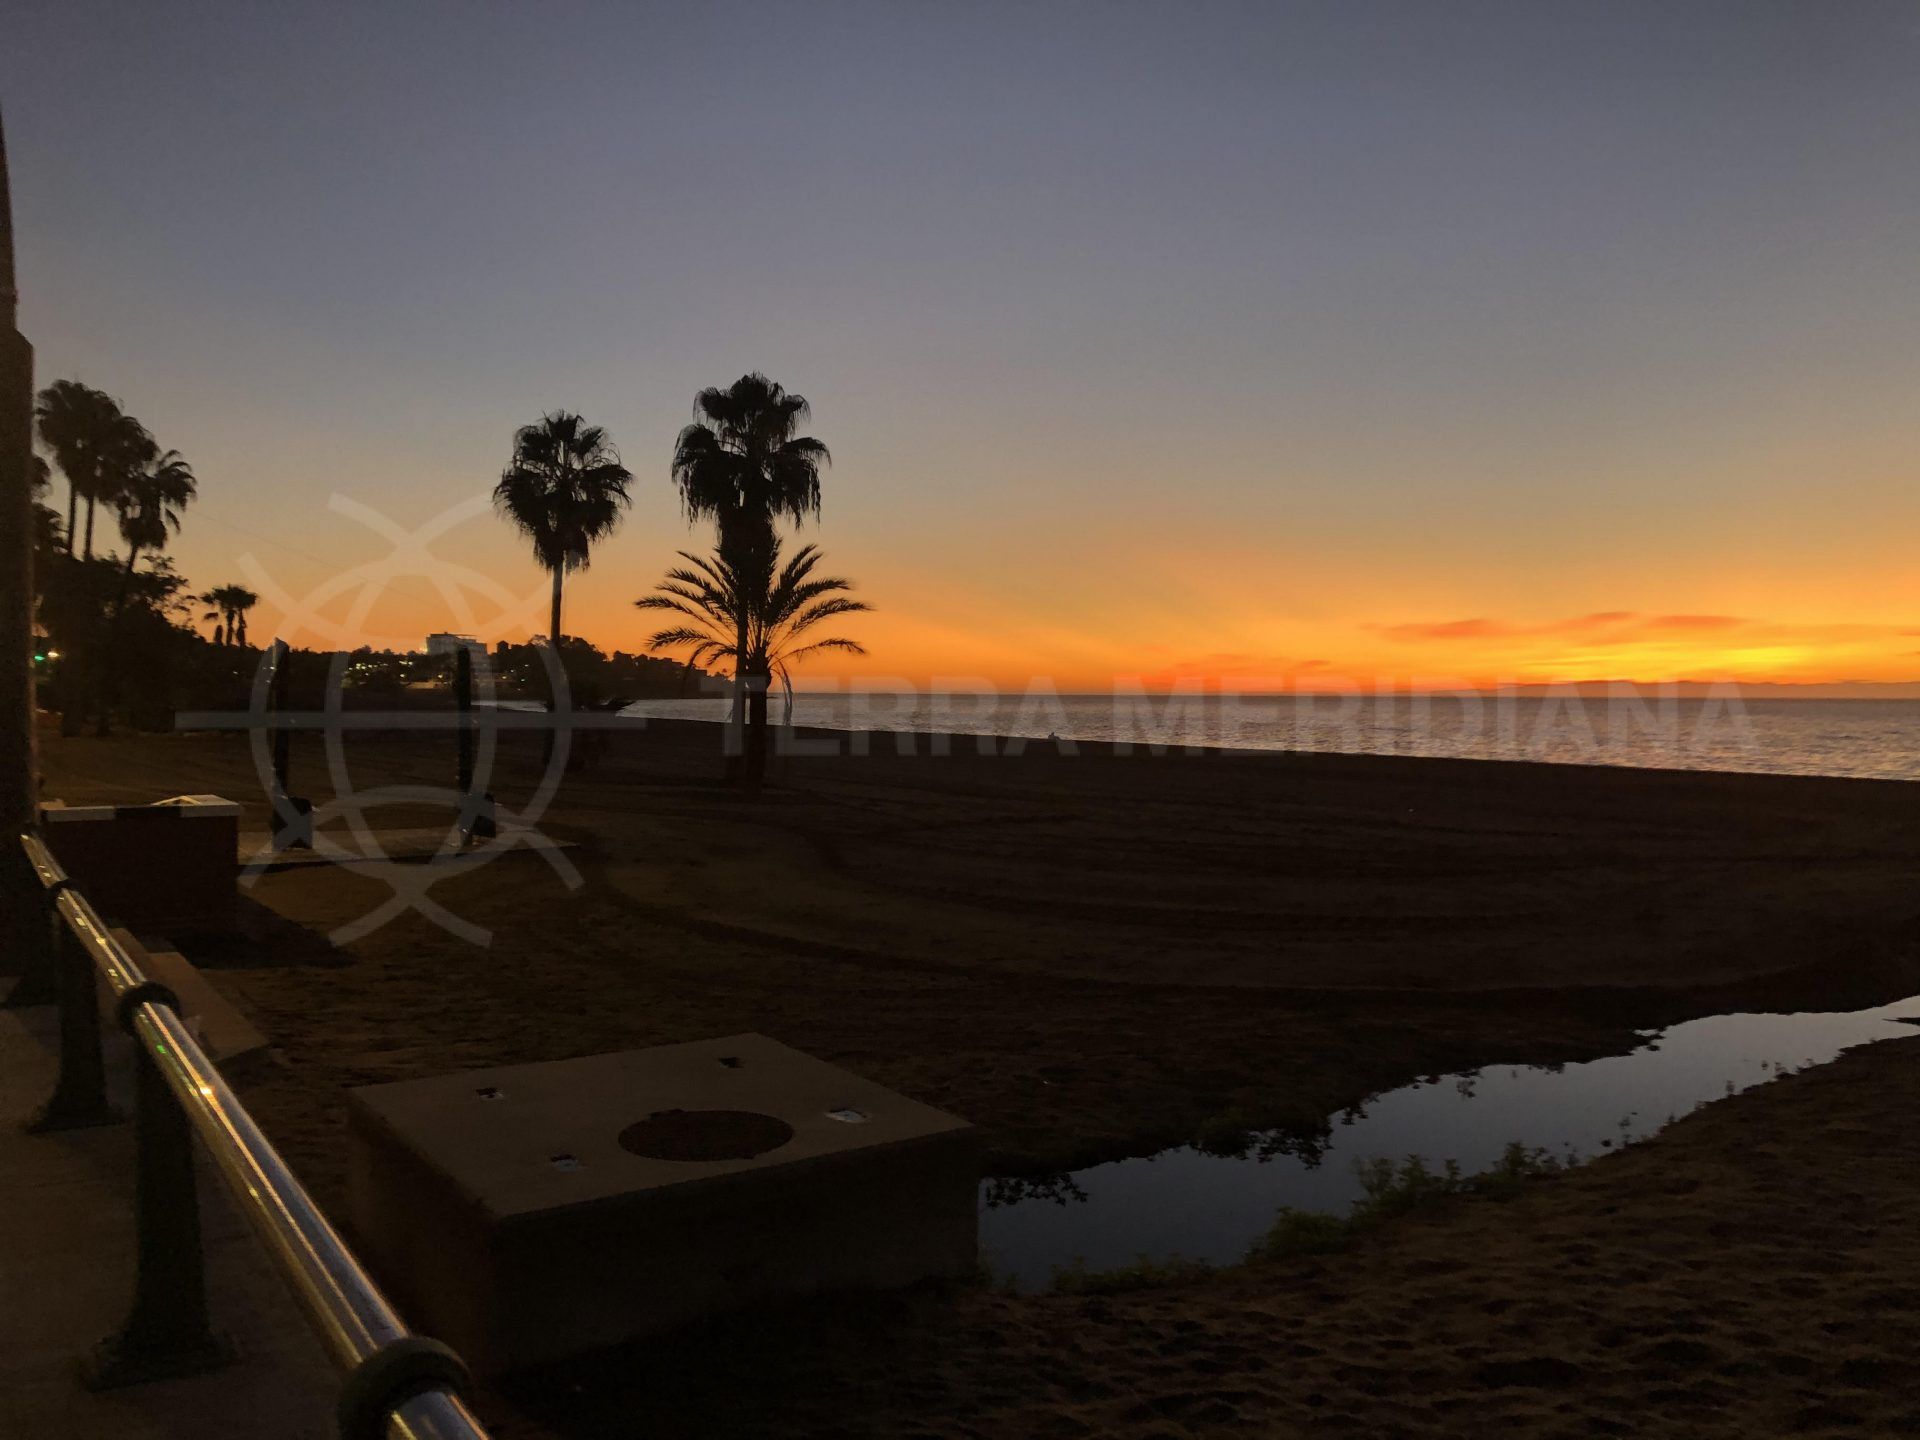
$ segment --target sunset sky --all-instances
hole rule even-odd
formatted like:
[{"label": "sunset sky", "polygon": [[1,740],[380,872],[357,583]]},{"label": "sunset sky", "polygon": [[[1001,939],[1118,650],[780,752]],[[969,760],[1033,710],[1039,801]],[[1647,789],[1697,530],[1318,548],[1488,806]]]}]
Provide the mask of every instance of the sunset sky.
[{"label": "sunset sky", "polygon": [[[630,607],[681,549],[708,543],[679,519],[666,463],[695,391],[759,368],[814,401],[812,431],[834,449],[819,541],[879,611],[850,624],[872,656],[809,670],[812,682],[1051,681],[1065,689],[1194,678],[1246,687],[1352,682],[1439,685],[1613,677],[1905,681],[1920,677],[1920,6],[1900,0],[1710,3],[977,4],[124,6],[21,0],[7,6],[0,69],[19,230],[22,326],[37,348],[38,382],[75,376],[109,391],[196,466],[202,493],[171,553],[197,587],[255,575],[294,601],[393,552],[355,505],[410,533],[491,488],[516,426],[561,405],[609,427],[638,482],[631,517],[569,588],[568,631],[633,650],[653,627]],[[522,541],[484,512],[445,531],[433,552],[490,583],[461,617],[426,572],[402,577],[350,630],[380,644],[471,624],[496,637],[544,628],[544,583]],[[349,621],[350,585],[324,613]]]}]

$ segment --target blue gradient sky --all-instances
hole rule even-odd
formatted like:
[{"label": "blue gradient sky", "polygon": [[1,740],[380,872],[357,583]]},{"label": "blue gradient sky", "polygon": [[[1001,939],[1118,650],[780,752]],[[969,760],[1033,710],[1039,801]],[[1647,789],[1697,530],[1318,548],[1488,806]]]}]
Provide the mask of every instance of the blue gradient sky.
[{"label": "blue gradient sky", "polygon": [[[491,485],[515,425],[562,404],[610,427],[641,483],[633,517],[571,591],[569,628],[631,648],[649,628],[628,606],[690,537],[666,486],[666,458],[696,389],[759,367],[815,401],[814,430],[835,449],[822,540],[882,610],[861,626],[874,658],[830,677],[1051,676],[1076,687],[1141,673],[1269,682],[1333,675],[1455,681],[1609,676],[1908,679],[1920,668],[1920,21],[1914,3],[1344,3],[1233,5],[109,5],[13,3],[0,63],[20,234],[23,315],[44,379],[73,374],[116,393],[203,477],[177,560],[198,585],[237,577],[248,550],[294,595],[387,546],[325,504],[339,490],[411,527]],[[541,587],[529,555],[492,519],[455,530],[453,552],[526,594]],[[448,620],[419,580],[367,618],[370,634],[412,635]]]}]

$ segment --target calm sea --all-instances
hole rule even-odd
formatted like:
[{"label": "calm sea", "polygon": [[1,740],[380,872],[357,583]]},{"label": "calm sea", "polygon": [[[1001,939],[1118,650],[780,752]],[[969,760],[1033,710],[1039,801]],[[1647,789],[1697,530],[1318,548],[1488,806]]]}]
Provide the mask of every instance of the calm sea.
[{"label": "calm sea", "polygon": [[[1049,691],[1022,695],[850,693],[798,694],[791,719],[801,727],[905,732],[879,744],[926,747],[925,732],[1124,742],[1142,746],[1208,746],[1505,759],[1571,763],[1920,780],[1920,701],[1646,697],[1608,698],[1541,695],[1334,696],[1056,695]],[[725,715],[724,699],[641,701],[628,714],[718,721]],[[771,708],[777,722],[783,706],[776,693]]]}]

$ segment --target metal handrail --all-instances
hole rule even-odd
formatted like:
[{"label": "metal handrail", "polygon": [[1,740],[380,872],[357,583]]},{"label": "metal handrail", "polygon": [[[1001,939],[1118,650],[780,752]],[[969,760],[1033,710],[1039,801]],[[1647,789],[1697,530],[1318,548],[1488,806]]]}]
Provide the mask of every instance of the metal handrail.
[{"label": "metal handrail", "polygon": [[[247,1220],[274,1258],[334,1365],[350,1379],[396,1342],[415,1338],[188,1030],[162,988],[149,980],[83,895],[74,889],[54,855],[37,835],[22,834],[26,857],[45,888],[54,892],[54,910],[111,988],[116,1013],[142,1046],[200,1138]],[[486,1434],[458,1396],[445,1383],[423,1389],[393,1407],[386,1422],[390,1440],[487,1440]]]}]

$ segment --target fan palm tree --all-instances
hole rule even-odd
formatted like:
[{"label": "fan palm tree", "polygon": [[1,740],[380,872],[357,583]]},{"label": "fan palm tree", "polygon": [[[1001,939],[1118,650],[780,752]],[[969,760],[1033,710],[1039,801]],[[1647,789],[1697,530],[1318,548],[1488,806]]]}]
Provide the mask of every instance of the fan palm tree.
[{"label": "fan palm tree", "polygon": [[196,481],[190,466],[176,450],[162,452],[143,428],[135,427],[139,436],[119,436],[102,471],[112,475],[111,497],[128,551],[105,627],[90,642],[84,667],[98,712],[98,735],[108,734],[118,674],[106,646],[123,642],[122,632],[137,561],[142,550],[157,551],[181,525],[183,511],[196,495]]},{"label": "fan palm tree", "polygon": [[[807,400],[754,371],[725,389],[707,388],[695,397],[695,422],[684,428],[677,439],[671,471],[689,521],[714,520],[720,558],[738,573],[757,568],[770,579],[776,522],[784,516],[800,526],[809,515],[818,518],[821,505],[820,470],[832,462],[827,447],[817,439],[795,433],[811,412]],[[737,754],[753,675],[737,663],[730,719]],[[736,657],[750,653],[744,617],[740,616],[731,651]]]},{"label": "fan palm tree", "polygon": [[216,646],[225,646],[229,621],[227,608],[223,602],[223,592],[229,587],[221,586],[191,597],[196,602],[208,606],[201,619],[215,622],[213,642]]},{"label": "fan palm tree", "polygon": [[[805,657],[826,651],[865,655],[864,647],[847,637],[814,637],[815,628],[833,617],[872,610],[867,603],[846,597],[852,582],[840,577],[815,577],[813,573],[822,557],[816,546],[804,545],[782,566],[777,538],[762,564],[739,567],[722,554],[707,558],[679,551],[687,565],[670,571],[652,594],[634,601],[636,608],[671,612],[681,621],[655,633],[646,644],[650,652],[684,650],[689,668],[715,662],[732,662],[737,674],[781,679],[789,722],[792,708],[792,668]],[[746,771],[748,788],[756,787],[764,770],[767,685],[755,687]]]},{"label": "fan palm tree", "polygon": [[228,643],[244,649],[249,647],[248,632],[248,613],[258,602],[258,595],[244,587],[234,586],[229,600]]},{"label": "fan palm tree", "polygon": [[211,607],[202,618],[216,621],[215,643],[245,647],[247,643],[247,612],[258,603],[259,596],[243,586],[229,583],[215,588],[193,598]]},{"label": "fan palm tree", "polygon": [[565,573],[588,568],[592,545],[615,531],[630,500],[631,474],[622,464],[606,430],[586,424],[578,414],[556,411],[515,433],[512,458],[493,491],[496,509],[530,539],[537,562],[553,575],[549,642],[558,653],[562,637],[562,590]]},{"label": "fan palm tree", "polygon": [[36,397],[35,416],[40,439],[53,455],[69,486],[65,552],[72,555],[81,497],[91,493],[96,467],[94,456],[119,409],[109,396],[73,380],[58,380],[43,388]]},{"label": "fan palm tree", "polygon": [[39,435],[70,485],[66,533],[66,554],[73,555],[81,500],[86,506],[84,557],[90,560],[95,506],[112,501],[124,479],[137,462],[145,432],[112,397],[75,381],[57,380],[37,395],[35,412]]},{"label": "fan palm tree", "polygon": [[179,533],[184,509],[197,494],[196,478],[186,460],[175,450],[160,451],[148,437],[145,454],[127,474],[114,499],[121,534],[129,546],[124,577],[131,577],[141,549],[155,550],[164,545],[170,533]]},{"label": "fan palm tree", "polygon": [[[98,465],[93,492],[88,501],[88,510],[82,555],[91,558],[95,506],[109,506],[124,515],[128,507],[129,497],[144,484],[150,467],[159,459],[161,453],[154,439],[142,424],[131,416],[123,415],[109,429],[105,444],[98,454]],[[131,508],[140,509],[140,502],[133,498]],[[165,543],[163,538],[153,544]]]},{"label": "fan palm tree", "polygon": [[213,644],[220,645],[227,643],[228,621],[231,617],[227,608],[227,592],[230,586],[216,586],[195,596],[193,600],[207,608],[200,618],[213,621]]}]

